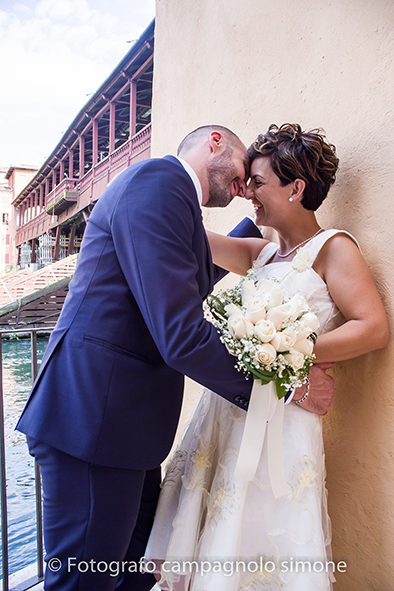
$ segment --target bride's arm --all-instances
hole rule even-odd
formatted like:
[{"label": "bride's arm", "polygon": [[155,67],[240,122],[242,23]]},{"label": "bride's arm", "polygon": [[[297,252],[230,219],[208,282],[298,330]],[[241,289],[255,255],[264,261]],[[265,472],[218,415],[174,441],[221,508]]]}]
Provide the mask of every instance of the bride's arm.
[{"label": "bride's arm", "polygon": [[213,262],[217,265],[228,271],[241,275],[245,275],[260,252],[269,241],[261,238],[239,238],[226,236],[209,231],[207,231],[208,238],[212,254]]},{"label": "bride's arm", "polygon": [[389,329],[386,314],[372,276],[364,259],[355,243],[347,236],[342,233],[331,238],[322,249],[316,261],[316,269],[322,276],[326,283],[331,296],[346,320],[343,325],[325,334],[318,337],[314,350],[317,363],[340,361],[353,358],[386,346],[389,339]]}]

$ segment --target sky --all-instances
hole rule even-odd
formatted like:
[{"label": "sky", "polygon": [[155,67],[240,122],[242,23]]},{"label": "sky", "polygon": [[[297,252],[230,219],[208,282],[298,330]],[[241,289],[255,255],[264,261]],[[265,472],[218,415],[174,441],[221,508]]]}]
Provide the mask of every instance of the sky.
[{"label": "sky", "polygon": [[156,0],[0,0],[0,167],[27,165],[40,166],[50,154],[80,110],[129,50],[132,42],[138,38],[153,19]]}]

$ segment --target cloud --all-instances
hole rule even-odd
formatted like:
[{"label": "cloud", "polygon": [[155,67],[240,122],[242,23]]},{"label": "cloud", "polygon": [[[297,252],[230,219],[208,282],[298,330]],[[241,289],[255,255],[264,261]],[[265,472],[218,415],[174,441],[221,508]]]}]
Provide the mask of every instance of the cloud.
[{"label": "cloud", "polygon": [[130,48],[126,41],[138,38],[154,16],[154,0],[115,0],[110,3],[104,0],[27,0],[20,2],[0,3],[0,54],[5,57],[2,61],[2,91],[0,95],[0,126],[1,130],[0,164],[19,164],[23,162],[41,163],[54,147],[69,124],[88,99],[88,95],[96,90]]}]

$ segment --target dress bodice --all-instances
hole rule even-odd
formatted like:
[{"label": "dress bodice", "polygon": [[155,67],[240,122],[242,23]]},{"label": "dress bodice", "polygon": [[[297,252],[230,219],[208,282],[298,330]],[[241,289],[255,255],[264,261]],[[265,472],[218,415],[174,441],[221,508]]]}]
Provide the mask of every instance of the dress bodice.
[{"label": "dress bodice", "polygon": [[305,246],[298,249],[294,258],[290,261],[268,263],[279,249],[279,245],[273,242],[268,243],[262,250],[254,263],[258,278],[271,279],[279,281],[286,295],[290,297],[296,294],[301,294],[306,298],[312,311],[316,314],[320,322],[319,334],[325,333],[335,328],[344,322],[344,318],[331,297],[326,284],[320,276],[313,268],[313,264],[319,252],[328,239],[338,233],[345,233],[358,245],[356,239],[346,231],[331,229],[322,232],[309,241]]}]

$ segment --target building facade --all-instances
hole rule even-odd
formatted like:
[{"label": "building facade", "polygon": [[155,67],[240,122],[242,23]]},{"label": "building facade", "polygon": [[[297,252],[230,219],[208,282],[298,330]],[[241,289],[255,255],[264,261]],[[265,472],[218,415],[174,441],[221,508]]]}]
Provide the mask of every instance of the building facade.
[{"label": "building facade", "polygon": [[10,262],[10,253],[9,249],[10,237],[9,230],[10,214],[12,209],[11,205],[12,199],[12,190],[6,177],[7,169],[8,168],[0,167],[0,274],[4,272],[9,268]]},{"label": "building facade", "polygon": [[14,268],[16,259],[15,244],[15,211],[12,205],[14,199],[28,183],[37,171],[37,167],[27,166],[15,166],[7,168],[0,168],[0,267],[0,273],[7,272]]}]

